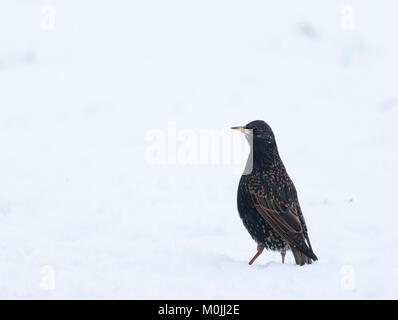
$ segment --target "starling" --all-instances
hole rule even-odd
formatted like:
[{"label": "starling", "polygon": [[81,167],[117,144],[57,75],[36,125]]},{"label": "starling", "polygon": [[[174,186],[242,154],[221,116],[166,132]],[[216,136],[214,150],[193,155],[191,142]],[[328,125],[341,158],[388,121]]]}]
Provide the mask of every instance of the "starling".
[{"label": "starling", "polygon": [[270,126],[263,121],[255,120],[243,127],[233,127],[232,129],[238,130],[244,133],[250,145],[250,154],[245,171],[240,180],[238,190],[237,201],[239,214],[245,227],[257,244],[257,252],[248,264],[251,265],[263,251],[267,249],[280,252],[284,263],[286,251],[291,249],[297,265],[311,264],[313,260],[318,260],[312,249],[308,235],[306,224],[299,203],[295,187],[287,173],[279,154],[274,135]]}]

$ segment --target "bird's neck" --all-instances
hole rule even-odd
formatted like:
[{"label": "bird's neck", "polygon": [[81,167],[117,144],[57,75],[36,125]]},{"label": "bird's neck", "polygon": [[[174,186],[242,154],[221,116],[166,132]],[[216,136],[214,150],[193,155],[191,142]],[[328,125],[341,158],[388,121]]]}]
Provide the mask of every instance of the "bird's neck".
[{"label": "bird's neck", "polygon": [[[251,149],[253,168],[255,170],[259,170],[266,171],[275,168],[281,164],[281,160],[276,145],[269,146],[265,147],[259,146],[254,145]],[[248,160],[250,162],[250,155]]]}]

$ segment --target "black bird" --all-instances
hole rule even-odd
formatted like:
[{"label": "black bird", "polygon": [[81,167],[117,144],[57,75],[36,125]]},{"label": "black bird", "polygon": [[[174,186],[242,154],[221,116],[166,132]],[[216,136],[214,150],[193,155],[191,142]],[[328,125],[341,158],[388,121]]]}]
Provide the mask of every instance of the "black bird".
[{"label": "black bird", "polygon": [[238,190],[237,201],[239,214],[245,227],[257,244],[257,254],[249,261],[250,266],[265,249],[281,252],[282,257],[282,263],[284,263],[286,251],[291,249],[297,265],[309,264],[318,259],[312,250],[305,221],[299,203],[295,187],[287,173],[279,154],[274,135],[270,126],[263,121],[255,120],[243,127],[232,127],[244,133],[250,145],[250,155],[246,165],[245,171],[240,180]]}]

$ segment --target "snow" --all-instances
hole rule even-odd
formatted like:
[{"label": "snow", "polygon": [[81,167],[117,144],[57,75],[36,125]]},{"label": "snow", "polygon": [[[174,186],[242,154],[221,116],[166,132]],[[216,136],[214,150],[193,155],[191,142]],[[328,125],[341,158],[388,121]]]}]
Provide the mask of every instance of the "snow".
[{"label": "snow", "polygon": [[[51,1],[55,11],[55,27],[51,30],[43,29],[42,1],[3,0],[0,8],[0,299],[398,299],[398,272],[396,214],[398,88],[397,4],[386,1],[302,1],[299,6],[293,1],[282,1],[266,4],[262,1],[103,1]],[[290,251],[284,266],[278,253],[266,252],[251,266],[246,265],[257,248],[241,223],[236,208],[237,184],[245,163],[200,163],[197,157],[185,163],[153,163],[147,159],[151,131],[163,132],[167,141],[168,125],[176,123],[178,153],[184,131],[195,141],[203,129],[221,130],[246,123],[263,118],[274,130],[282,159],[296,186],[318,262],[302,267],[296,266]],[[355,25],[353,30],[343,24],[345,4],[355,9]],[[230,137],[245,144],[243,135],[231,131]]]}]

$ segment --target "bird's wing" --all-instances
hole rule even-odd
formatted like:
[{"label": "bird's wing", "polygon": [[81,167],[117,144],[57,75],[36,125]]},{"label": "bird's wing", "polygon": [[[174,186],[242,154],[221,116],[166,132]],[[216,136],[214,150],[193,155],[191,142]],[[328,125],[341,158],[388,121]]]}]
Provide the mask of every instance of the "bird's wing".
[{"label": "bird's wing", "polygon": [[[274,230],[276,232],[284,239],[288,242],[291,247],[300,251],[309,257],[316,260],[316,257],[305,241],[308,236],[305,225],[298,202],[294,192],[294,185],[284,185],[278,192],[278,197],[274,194],[272,189],[267,189],[267,185],[265,185],[259,181],[252,181],[252,183],[248,184],[248,190],[257,211]],[[287,203],[287,205],[282,204]]]}]

